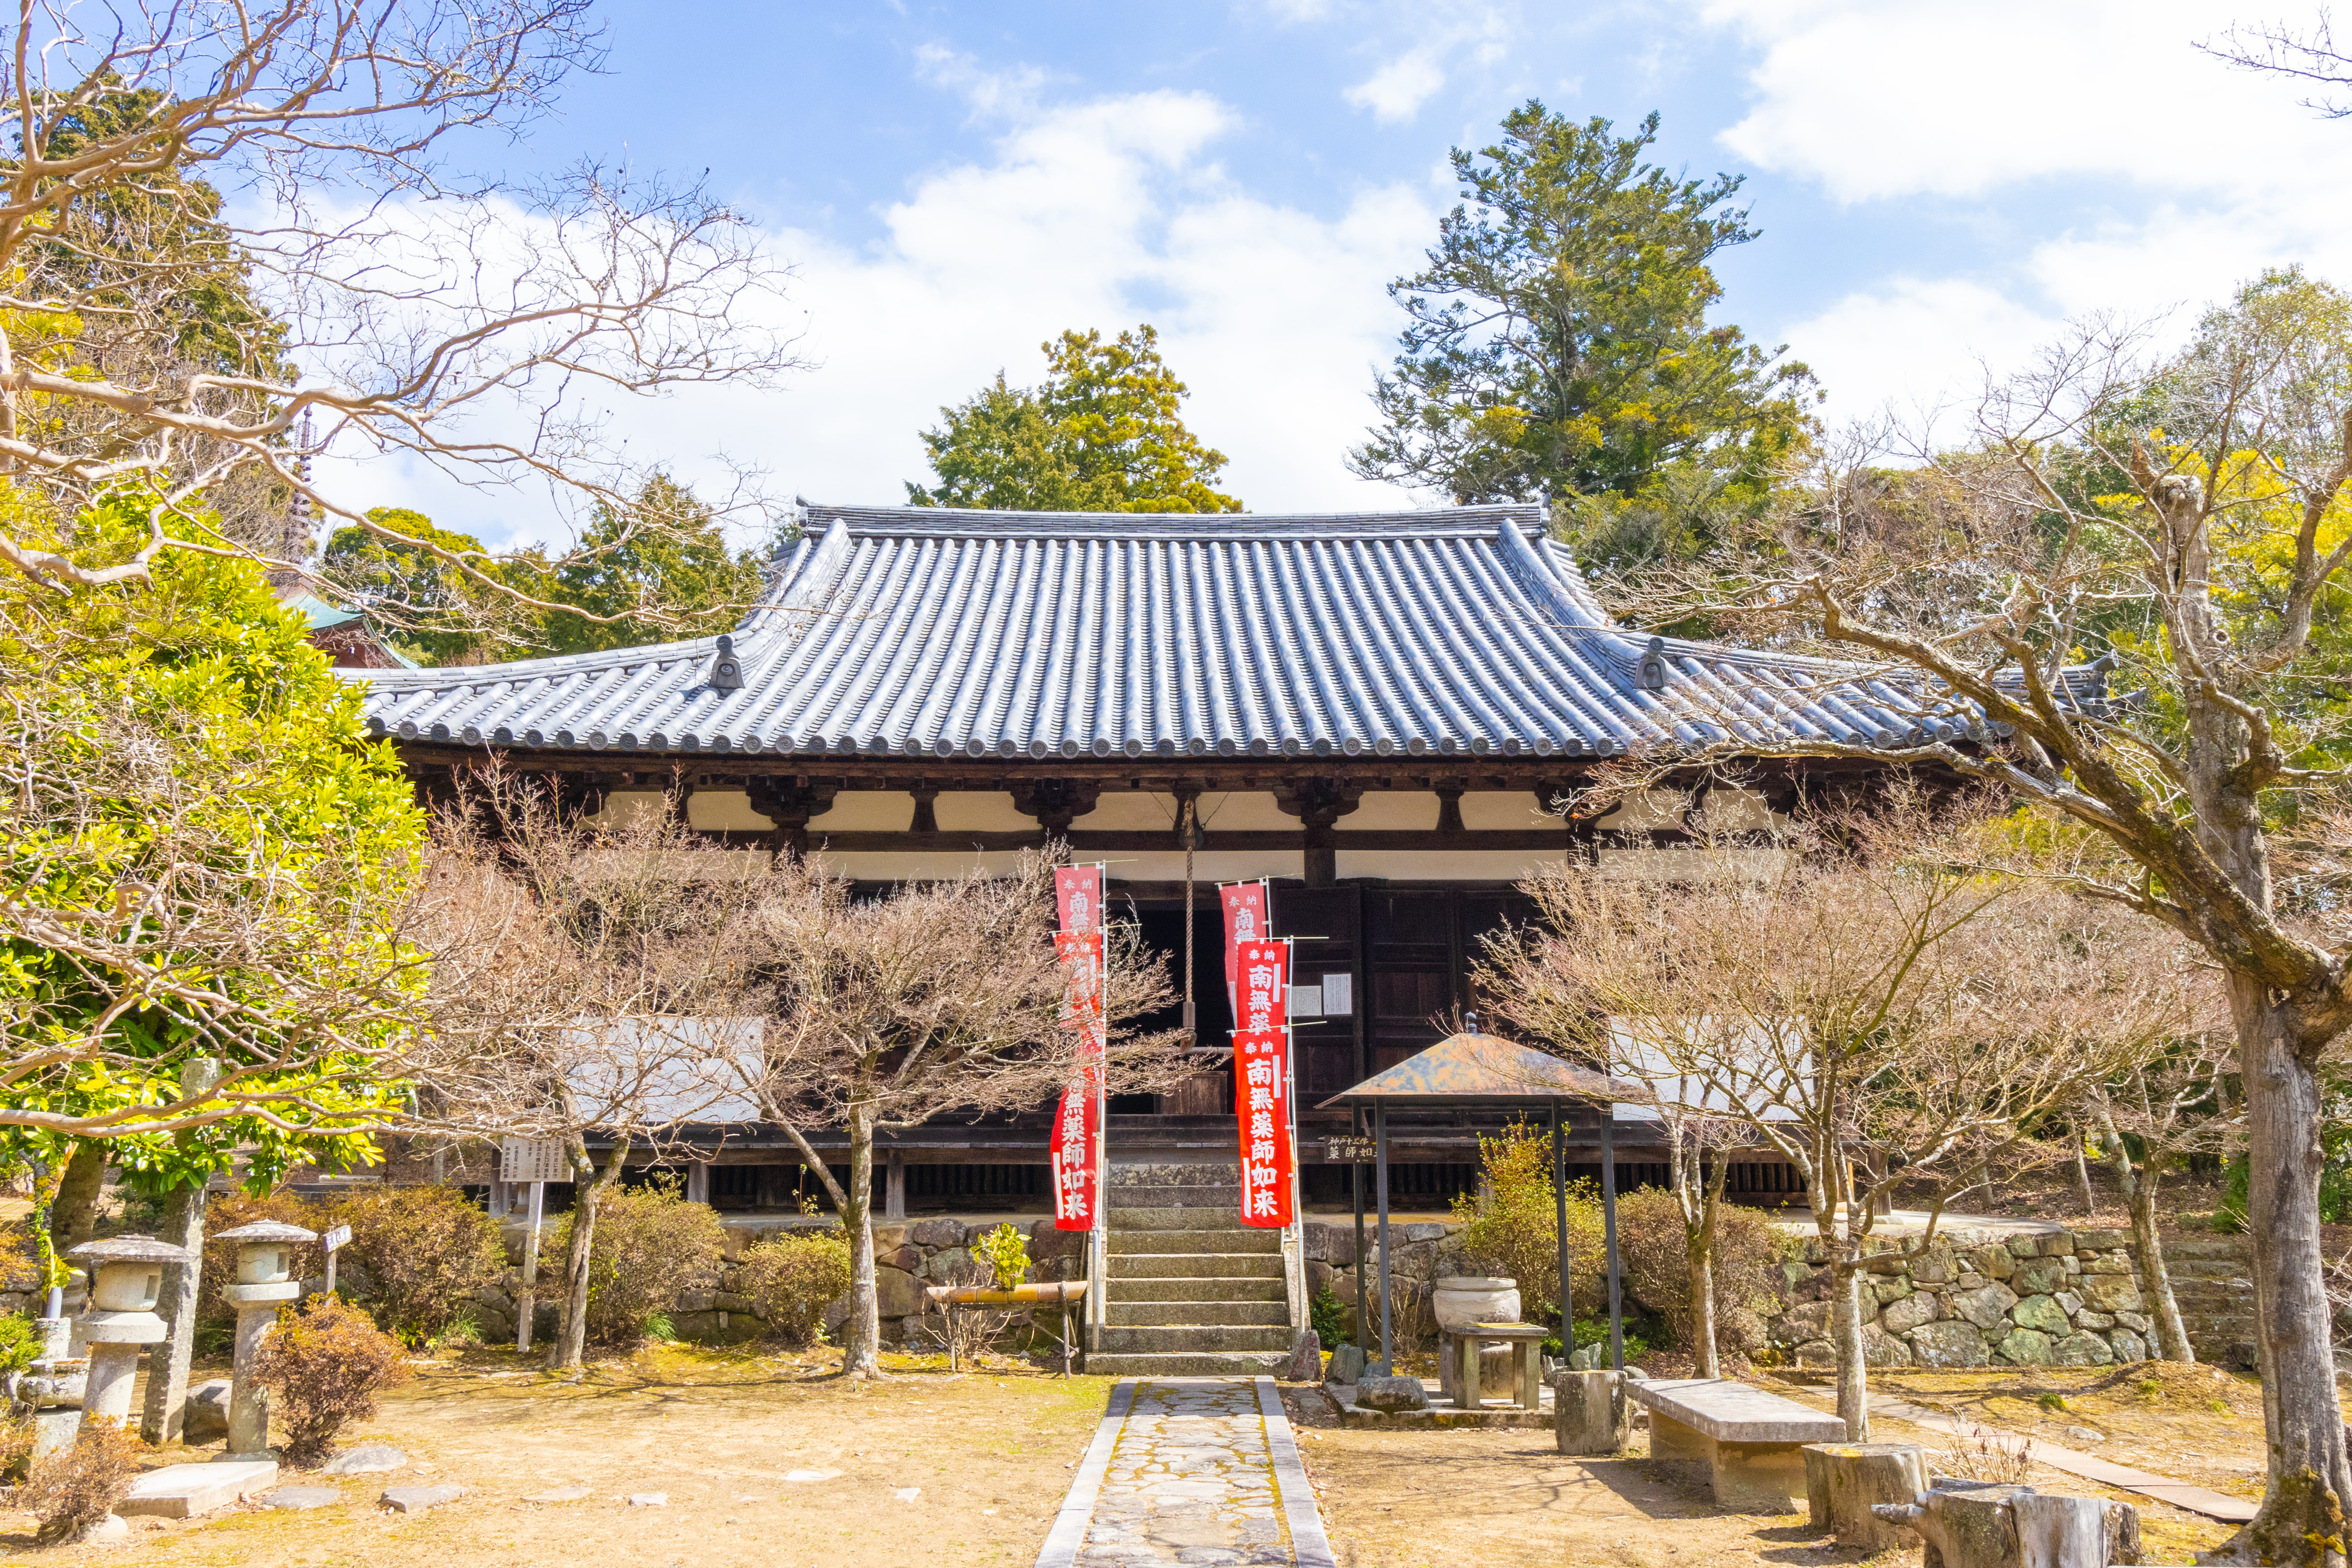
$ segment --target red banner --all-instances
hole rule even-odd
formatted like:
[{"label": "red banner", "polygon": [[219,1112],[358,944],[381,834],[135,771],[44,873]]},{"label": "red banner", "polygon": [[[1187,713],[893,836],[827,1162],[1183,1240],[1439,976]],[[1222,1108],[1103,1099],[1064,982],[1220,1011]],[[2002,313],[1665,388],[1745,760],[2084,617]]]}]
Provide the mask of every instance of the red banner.
[{"label": "red banner", "polygon": [[1100,931],[1055,931],[1055,950],[1064,975],[1064,999],[1059,1022],[1063,1029],[1100,1028],[1103,1019],[1104,935]]},{"label": "red banner", "polygon": [[1291,1104],[1290,1039],[1286,1016],[1290,963],[1289,945],[1282,941],[1256,941],[1236,943],[1230,951],[1235,963],[1241,1005],[1233,1044],[1241,1179],[1240,1215],[1244,1224],[1264,1227],[1287,1226],[1294,1217],[1295,1164]]},{"label": "red banner", "polygon": [[1056,868],[1055,888],[1060,929],[1055,934],[1056,955],[1066,978],[1060,1026],[1079,1031],[1074,1076],[1060,1100],[1050,1142],[1057,1230],[1088,1231],[1098,1220],[1102,1107],[1106,1051],[1103,1026],[1104,950],[1103,896],[1104,868],[1100,864]]},{"label": "red banner", "polygon": [[1055,873],[1059,928],[1064,931],[1102,931],[1104,925],[1102,914],[1104,868],[1101,864],[1058,868]]},{"label": "red banner", "polygon": [[1237,994],[1236,952],[1241,943],[1265,941],[1271,936],[1265,881],[1222,885],[1219,890],[1224,916],[1224,968],[1229,1006],[1237,1021],[1242,1015]]},{"label": "red banner", "polygon": [[1103,1045],[1101,1034],[1090,1028],[1080,1037],[1078,1072],[1061,1098],[1051,1138],[1051,1159],[1055,1180],[1055,1226],[1062,1231],[1088,1231],[1096,1226],[1099,1163],[1096,1154],[1101,1133],[1099,1115]]}]

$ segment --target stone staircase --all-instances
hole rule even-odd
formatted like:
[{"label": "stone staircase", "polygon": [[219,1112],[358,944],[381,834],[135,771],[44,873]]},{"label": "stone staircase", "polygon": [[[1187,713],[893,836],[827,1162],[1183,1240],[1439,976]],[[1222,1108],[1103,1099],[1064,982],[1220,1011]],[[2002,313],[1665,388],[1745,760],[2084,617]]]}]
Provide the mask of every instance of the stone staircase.
[{"label": "stone staircase", "polygon": [[2215,1237],[2209,1238],[2177,1238],[2165,1244],[2164,1253],[2168,1272],[2188,1335],[2200,1360],[2224,1364],[2252,1365],[2256,1353],[2257,1323],[2247,1240],[2240,1237]]},{"label": "stone staircase", "polygon": [[1238,1220],[1239,1171],[1234,1164],[1113,1164],[1108,1169],[1107,1318],[1098,1349],[1087,1356],[1087,1372],[1106,1375],[1249,1375],[1274,1370],[1286,1357],[1292,1341],[1278,1230],[1245,1226]]}]

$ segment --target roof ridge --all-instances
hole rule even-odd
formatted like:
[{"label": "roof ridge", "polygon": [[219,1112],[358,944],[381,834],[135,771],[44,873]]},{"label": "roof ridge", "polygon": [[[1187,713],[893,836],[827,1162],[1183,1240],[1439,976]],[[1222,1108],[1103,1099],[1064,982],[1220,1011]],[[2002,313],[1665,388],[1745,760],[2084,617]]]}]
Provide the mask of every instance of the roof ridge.
[{"label": "roof ridge", "polygon": [[1076,538],[1295,538],[1325,535],[1371,537],[1472,535],[1488,533],[1501,521],[1538,520],[1543,510],[1538,503],[1492,503],[1395,511],[1342,511],[1314,513],[1249,513],[1024,511],[1003,510],[847,505],[802,501],[803,527],[814,533],[845,522],[858,535]]}]

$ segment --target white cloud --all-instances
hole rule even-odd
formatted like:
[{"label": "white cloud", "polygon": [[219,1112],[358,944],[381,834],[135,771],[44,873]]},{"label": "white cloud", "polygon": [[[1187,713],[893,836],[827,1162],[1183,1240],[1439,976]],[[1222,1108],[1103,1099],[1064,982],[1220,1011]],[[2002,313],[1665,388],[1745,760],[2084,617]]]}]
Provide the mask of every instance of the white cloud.
[{"label": "white cloud", "polygon": [[[1267,202],[1227,176],[1211,153],[1235,121],[1232,110],[1208,95],[1158,90],[1020,112],[986,158],[937,169],[882,211],[883,237],[856,249],[787,227],[768,237],[775,254],[796,267],[790,302],[808,321],[800,350],[815,363],[772,392],[712,387],[614,405],[609,418],[641,458],[659,459],[709,491],[726,487],[719,453],[763,467],[777,489],[824,500],[898,503],[904,481],[929,479],[918,433],[1003,368],[1017,384],[1043,374],[1037,344],[1066,328],[1158,326],[1168,362],[1192,389],[1185,417],[1201,438],[1231,457],[1223,487],[1261,511],[1410,506],[1420,498],[1349,476],[1342,459],[1369,420],[1372,371],[1392,355],[1398,321],[1382,286],[1414,262],[1436,216],[1419,183],[1364,190],[1334,219]],[[497,540],[555,536],[559,531],[422,474],[366,468],[367,504],[413,504],[442,523]]]},{"label": "white cloud", "polygon": [[1445,79],[1443,69],[1428,55],[1416,51],[1403,55],[1379,68],[1364,81],[1344,89],[1343,100],[1357,108],[1368,109],[1382,122],[1410,121],[1423,103],[1444,86]]},{"label": "white cloud", "polygon": [[1982,284],[1960,279],[1900,277],[1843,297],[1821,313],[1787,329],[1794,351],[1833,394],[1839,415],[1860,418],[1888,408],[1908,422],[1932,417],[1948,406],[1974,398],[1987,376],[2015,366],[2062,323]]},{"label": "white cloud", "polygon": [[2352,284],[2352,210],[2319,195],[2352,182],[2352,133],[2302,107],[2293,84],[2230,67],[2193,47],[2228,28],[2233,7],[2208,0],[1692,0],[1704,20],[1733,31],[1753,50],[1748,109],[1718,139],[1747,163],[1814,184],[1843,205],[1928,198],[1950,216],[1978,216],[2019,237],[2008,255],[1965,276],[1934,279],[1932,248],[1898,257],[1899,273],[1784,330],[1800,353],[1819,363],[1845,414],[1903,387],[1922,402],[1951,395],[1960,345],[2013,364],[2023,324],[2107,310],[2169,318],[2167,332],[2185,331],[2196,307],[2265,267],[2302,261],[2322,275]]}]

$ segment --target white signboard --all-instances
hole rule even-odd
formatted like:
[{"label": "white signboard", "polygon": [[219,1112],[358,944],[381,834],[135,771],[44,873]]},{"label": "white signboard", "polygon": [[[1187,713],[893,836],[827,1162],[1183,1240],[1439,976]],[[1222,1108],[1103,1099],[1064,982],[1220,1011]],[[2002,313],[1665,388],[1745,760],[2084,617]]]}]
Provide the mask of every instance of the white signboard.
[{"label": "white signboard", "polygon": [[1289,1016],[1294,1019],[1322,1016],[1323,1013],[1323,994],[1319,986],[1294,985],[1289,987],[1287,1009]]},{"label": "white signboard", "polygon": [[1348,1016],[1352,1015],[1352,973],[1344,972],[1322,974],[1320,983],[1321,1012],[1328,1016]]},{"label": "white signboard", "polygon": [[351,1226],[347,1225],[341,1225],[329,1229],[320,1237],[324,1248],[330,1253],[351,1242],[352,1233]]},{"label": "white signboard", "polygon": [[499,1179],[510,1184],[570,1181],[572,1177],[562,1140],[531,1140],[511,1138],[501,1140]]}]

